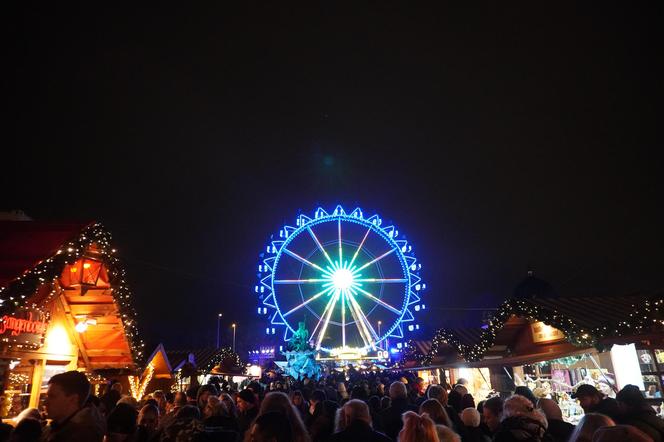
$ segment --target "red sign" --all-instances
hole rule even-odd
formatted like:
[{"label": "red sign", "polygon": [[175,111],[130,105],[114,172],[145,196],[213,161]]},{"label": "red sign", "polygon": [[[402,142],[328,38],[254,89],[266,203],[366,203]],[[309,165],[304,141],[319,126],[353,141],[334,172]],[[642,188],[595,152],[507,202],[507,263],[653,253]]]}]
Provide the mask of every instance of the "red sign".
[{"label": "red sign", "polygon": [[0,335],[4,334],[6,331],[10,330],[12,336],[17,336],[22,333],[37,334],[41,335],[45,333],[47,325],[46,322],[33,320],[33,312],[27,312],[27,319],[18,318],[6,315],[2,317],[2,321],[0,324]]}]

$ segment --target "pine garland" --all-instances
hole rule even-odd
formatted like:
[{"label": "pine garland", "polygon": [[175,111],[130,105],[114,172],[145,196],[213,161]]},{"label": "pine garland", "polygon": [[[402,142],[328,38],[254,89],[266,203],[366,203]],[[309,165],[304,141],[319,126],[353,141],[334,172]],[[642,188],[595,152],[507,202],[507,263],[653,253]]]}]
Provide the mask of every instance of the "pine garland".
[{"label": "pine garland", "polygon": [[489,323],[488,328],[482,332],[479,343],[470,345],[462,343],[453,331],[443,328],[438,330],[433,337],[431,351],[420,358],[425,365],[430,364],[432,359],[438,354],[443,344],[447,344],[455,349],[463,359],[469,362],[479,361],[494,344],[497,333],[501,330],[512,315],[522,317],[532,321],[540,321],[563,332],[567,341],[578,347],[600,347],[599,341],[608,337],[616,337],[640,334],[654,327],[664,325],[664,295],[644,301],[642,306],[633,305],[628,319],[614,324],[603,325],[590,329],[582,327],[566,316],[553,309],[544,308],[526,300],[511,299],[504,302]]}]

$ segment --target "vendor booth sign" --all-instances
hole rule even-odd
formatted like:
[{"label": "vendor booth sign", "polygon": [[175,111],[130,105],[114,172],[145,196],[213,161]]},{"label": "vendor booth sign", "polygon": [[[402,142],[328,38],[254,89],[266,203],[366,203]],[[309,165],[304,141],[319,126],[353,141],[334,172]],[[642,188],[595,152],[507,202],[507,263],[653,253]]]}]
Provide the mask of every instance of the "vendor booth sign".
[{"label": "vendor booth sign", "polygon": [[43,337],[46,331],[47,325],[45,315],[34,310],[24,310],[12,315],[4,315],[0,320],[0,338],[2,341],[16,344],[28,345],[38,347],[42,345]]},{"label": "vendor booth sign", "polygon": [[564,335],[561,331],[542,322],[538,321],[531,324],[531,328],[533,337],[533,343],[547,343],[562,340],[564,339]]}]

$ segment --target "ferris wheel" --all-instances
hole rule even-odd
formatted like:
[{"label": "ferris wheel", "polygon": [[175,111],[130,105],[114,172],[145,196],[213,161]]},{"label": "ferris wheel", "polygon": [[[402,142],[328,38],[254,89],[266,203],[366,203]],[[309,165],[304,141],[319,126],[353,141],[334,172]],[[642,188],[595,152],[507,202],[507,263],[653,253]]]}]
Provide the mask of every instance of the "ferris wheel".
[{"label": "ferris wheel", "polygon": [[420,329],[412,312],[427,308],[421,303],[420,292],[426,287],[419,275],[420,266],[412,251],[412,247],[393,225],[383,227],[381,218],[376,215],[366,218],[359,207],[347,214],[341,206],[337,206],[331,214],[319,207],[311,217],[302,214],[297,217],[296,226],[284,226],[266,248],[258,268],[259,284],[255,286],[260,302],[257,313],[268,316],[270,322],[265,333],[274,335],[282,327],[284,340],[288,341],[302,322],[309,332],[309,342],[315,349],[330,353],[353,349],[365,352],[377,349],[381,342],[389,337],[404,338],[404,332]]}]

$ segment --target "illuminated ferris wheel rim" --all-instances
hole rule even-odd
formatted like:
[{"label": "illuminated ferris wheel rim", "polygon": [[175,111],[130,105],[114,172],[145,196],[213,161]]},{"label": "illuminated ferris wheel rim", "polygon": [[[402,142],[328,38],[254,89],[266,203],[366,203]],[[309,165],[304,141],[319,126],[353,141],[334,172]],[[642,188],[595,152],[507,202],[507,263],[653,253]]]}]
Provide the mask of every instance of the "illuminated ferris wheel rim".
[{"label": "illuminated ferris wheel rim", "polygon": [[[324,294],[331,295],[323,312],[319,315],[307,307],[319,321],[311,335],[310,342],[318,335],[316,348],[330,353],[331,349],[323,347],[321,341],[326,335],[328,323],[340,327],[343,338],[342,348],[346,348],[345,326],[355,324],[364,344],[363,350],[370,348],[376,349],[378,343],[390,337],[403,338],[403,322],[415,321],[410,306],[421,301],[416,292],[425,286],[416,272],[421,266],[411,252],[412,248],[405,239],[395,239],[399,234],[395,226],[382,227],[382,221],[376,214],[366,219],[359,207],[347,214],[340,205],[330,214],[320,207],[316,210],[313,219],[301,213],[297,219],[297,227],[285,226],[280,232],[280,239],[272,241],[267,250],[271,256],[263,260],[263,266],[259,266],[259,271],[270,272],[265,278],[259,273],[261,292],[267,287],[268,293],[262,298],[262,305],[274,308],[271,325],[285,325],[284,340],[289,340],[289,334],[295,333],[295,328],[286,316]],[[372,265],[376,265],[382,278],[382,270],[379,261],[389,254],[396,257],[401,274],[399,278],[378,279],[374,278],[364,278],[352,264],[370,232],[377,234],[389,250],[378,257],[363,265],[360,270]],[[282,310],[279,299],[283,296],[278,286],[282,284],[299,284],[312,283],[322,284],[324,290],[305,301],[304,294],[298,285],[299,293],[303,302],[287,313]],[[276,280],[280,262],[286,254],[300,262],[300,276],[305,265],[317,269],[320,273],[319,279]],[[315,246],[306,258],[288,250],[289,245],[307,231],[329,264],[318,265],[308,260],[317,250]],[[332,261],[325,248],[332,249],[337,240],[327,240],[321,243],[314,232],[319,227],[327,223],[338,223],[339,261]],[[395,316],[387,320],[388,327],[381,332],[379,320],[377,334],[367,318],[379,305],[388,308]],[[380,299],[383,295],[383,284],[388,283],[403,283],[403,290],[399,290],[401,302],[393,305],[401,305],[398,309]],[[353,223],[367,229],[362,242],[342,239],[342,225]],[[342,244],[357,246],[353,259],[348,266],[342,259]],[[381,283],[380,292],[378,298],[361,288],[363,282]],[[367,302],[365,296],[375,303],[368,314],[353,300],[355,296]],[[341,323],[330,319],[341,295]],[[346,324],[343,319],[347,307],[354,318]],[[374,257],[366,248],[362,252]],[[324,324],[319,331],[322,320]],[[415,310],[420,311],[416,304]],[[359,297],[360,291],[364,297]]]},{"label": "illuminated ferris wheel rim", "polygon": [[[406,314],[408,303],[410,299],[410,273],[406,266],[406,260],[402,253],[399,253],[401,249],[391,237],[375,224],[364,219],[351,217],[345,214],[335,214],[334,213],[313,220],[299,227],[294,232],[290,233],[278,251],[275,258],[271,282],[272,293],[276,293],[274,286],[274,277],[277,271],[279,264],[279,260],[289,244],[302,233],[320,224],[341,220],[345,222],[353,222],[369,228],[389,244],[391,251],[397,251],[396,256],[398,259],[404,275],[407,280],[404,284],[404,301],[400,310],[400,315],[394,326],[389,329],[387,334],[391,333],[398,325]],[[275,295],[275,303],[280,315],[291,332],[295,332],[295,329],[284,318],[278,303],[278,299]],[[348,241],[348,244],[358,245],[356,243]],[[328,241],[323,246],[333,242]]]}]

